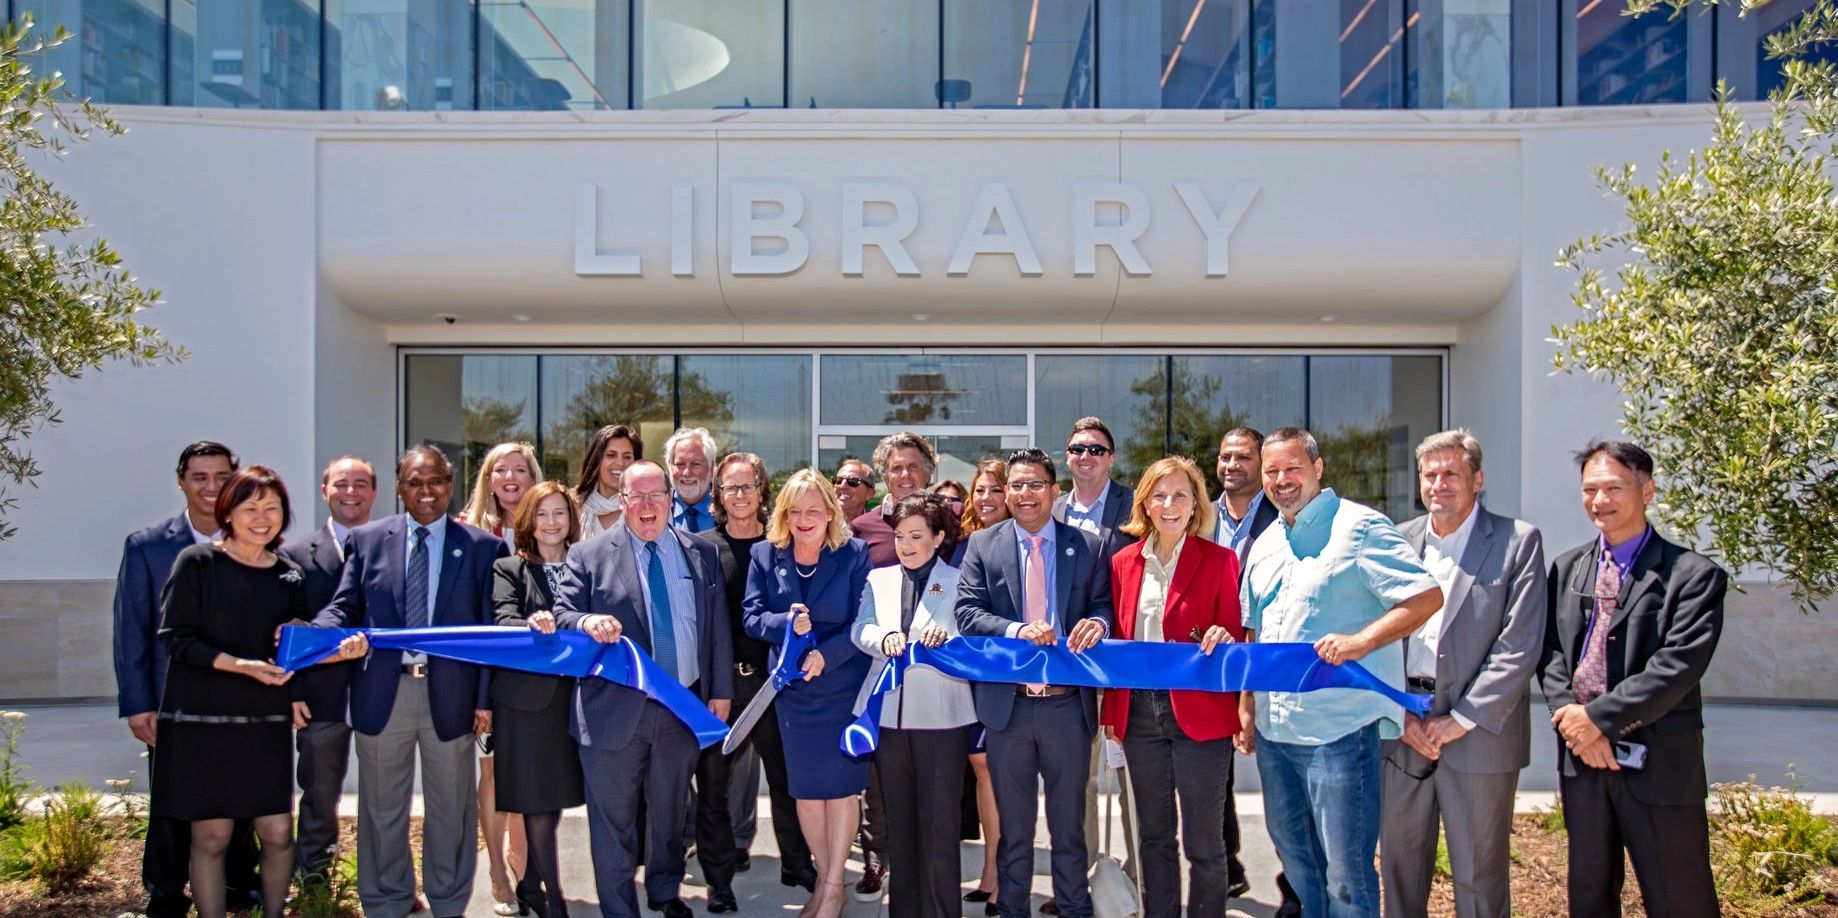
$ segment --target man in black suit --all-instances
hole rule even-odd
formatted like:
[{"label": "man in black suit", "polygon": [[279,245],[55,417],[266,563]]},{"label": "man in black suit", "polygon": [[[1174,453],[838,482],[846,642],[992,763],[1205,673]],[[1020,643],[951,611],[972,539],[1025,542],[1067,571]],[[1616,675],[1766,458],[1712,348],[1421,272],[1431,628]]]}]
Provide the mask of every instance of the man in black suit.
[{"label": "man in black suit", "polygon": [[[975,683],[974,693],[978,719],[986,726],[989,764],[1000,816],[999,905],[1002,918],[1027,918],[1029,907],[1039,783],[1044,780],[1046,816],[1050,837],[1054,899],[1065,918],[1092,918],[1092,903],[1086,877],[1089,861],[1083,826],[1091,748],[1097,725],[1096,690],[1086,687]],[[1016,637],[1043,645],[1055,644],[1063,634],[1071,651],[1082,652],[1110,633],[1113,625],[1109,569],[1097,540],[1084,531],[1052,519],[1051,508],[1058,491],[1052,459],[1039,449],[1029,448],[1011,453],[1007,463],[1007,503],[1012,518],[972,535],[966,550],[954,613],[963,634]]]},{"label": "man in black suit", "polygon": [[[297,757],[297,779],[301,792],[296,830],[296,867],[303,877],[323,879],[338,846],[337,808],[348,768],[352,731],[345,719],[352,667],[348,662],[315,667],[299,672],[292,681]],[[368,523],[376,495],[375,469],[362,458],[346,455],[332,461],[322,474],[321,494],[329,509],[329,521],[302,540],[287,542],[279,552],[304,572],[307,609],[315,614],[333,599],[344,567],[344,545],[350,530]]]},{"label": "man in black suit", "polygon": [[[606,644],[627,636],[723,720],[730,714],[734,675],[729,614],[717,548],[711,541],[671,525],[672,491],[663,468],[641,460],[624,470],[621,495],[624,525],[571,547],[554,603],[556,626],[581,631]],[[634,877],[643,845],[647,906],[667,918],[690,918],[692,912],[679,896],[685,868],[684,824],[691,780],[701,759],[695,735],[668,710],[639,690],[589,677],[576,685],[572,722],[585,778],[591,850],[601,914],[607,918],[639,918]],[[709,873],[711,910],[732,911],[736,905],[731,892],[732,850]],[[641,802],[648,816],[639,820]]]},{"label": "man in black suit", "polygon": [[[177,555],[187,547],[216,540],[215,504],[221,490],[238,466],[237,456],[227,447],[214,441],[200,441],[183,448],[177,462],[178,486],[187,502],[181,514],[130,534],[125,541],[113,604],[113,651],[118,690],[118,709],[136,739],[150,747],[155,743],[155,725],[167,667],[166,647],[157,637],[162,593]],[[190,825],[189,821],[151,818],[143,852],[142,881],[149,895],[148,918],[184,918],[192,906],[184,891],[189,877]],[[251,822],[239,821],[226,856],[229,907],[245,907],[255,901],[257,858]]]},{"label": "man in black suit", "polygon": [[[1236,552],[1241,571],[1251,545],[1278,515],[1277,507],[1263,496],[1261,466],[1262,432],[1250,427],[1241,426],[1224,433],[1217,453],[1215,471],[1222,490],[1216,502],[1215,542]],[[1241,857],[1242,843],[1235,805],[1235,755],[1229,762],[1226,777],[1225,837],[1228,871],[1227,897],[1241,897],[1249,891],[1250,885]],[[1300,901],[1279,872],[1278,883],[1282,898],[1278,914],[1282,916],[1300,916]]]},{"label": "man in black suit", "polygon": [[1564,748],[1558,752],[1568,844],[1570,914],[1582,917],[1619,915],[1625,851],[1633,863],[1647,914],[1671,918],[1718,915],[1719,908],[1710,868],[1700,681],[1712,658],[1722,627],[1727,573],[1713,562],[1656,534],[1645,515],[1655,493],[1653,458],[1634,443],[1594,442],[1578,453],[1584,509],[1600,536],[1556,558],[1548,578],[1549,611],[1540,679]]}]

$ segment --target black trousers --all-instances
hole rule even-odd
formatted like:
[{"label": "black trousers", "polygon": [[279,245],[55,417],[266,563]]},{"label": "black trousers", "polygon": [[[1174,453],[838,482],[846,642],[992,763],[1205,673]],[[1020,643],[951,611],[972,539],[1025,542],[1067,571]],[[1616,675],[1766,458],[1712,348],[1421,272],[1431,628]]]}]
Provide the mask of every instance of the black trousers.
[{"label": "black trousers", "polygon": [[974,726],[931,730],[882,729],[876,755],[888,832],[889,912],[891,918],[960,918],[963,908],[959,898],[959,847],[960,799]]},{"label": "black trousers", "polygon": [[[1228,881],[1224,840],[1210,829],[1223,818],[1227,783],[1222,778],[1234,756],[1230,739],[1199,741],[1189,738],[1177,724],[1167,691],[1133,690],[1129,698],[1128,724],[1123,744],[1139,828],[1140,870],[1145,918],[1224,918]],[[1181,854],[1183,846],[1190,865],[1189,892],[1185,913],[1182,908]],[[1175,837],[1177,802],[1182,838],[1178,845]]]},{"label": "black trousers", "polygon": [[702,751],[697,762],[695,777],[694,832],[698,864],[712,891],[731,889],[738,856],[729,805],[730,761],[717,744]]},{"label": "black trousers", "polygon": [[887,811],[881,786],[878,756],[869,763],[869,783],[861,795],[862,817],[859,827],[857,843],[863,854],[863,864],[885,866],[890,855],[888,844],[889,831]]},{"label": "black trousers", "polygon": [[[788,774],[777,717],[768,711],[754,727],[747,740],[759,755],[768,787],[773,830],[780,854],[781,872],[787,875],[814,876],[814,863],[797,815],[796,804],[788,790]],[[735,718],[766,684],[766,675],[757,671],[754,675],[736,674],[732,712]]]},{"label": "black trousers", "polygon": [[296,828],[296,869],[306,875],[323,874],[332,860],[338,841],[337,809],[350,760],[352,729],[345,723],[327,720],[312,722],[296,733],[296,778],[301,791]]},{"label": "black trousers", "polygon": [[[186,820],[150,817],[143,849],[142,883],[149,895],[148,918],[186,918],[190,911],[191,901],[185,892],[189,877],[189,852],[191,837],[191,823]],[[260,891],[257,875],[259,857],[252,820],[236,820],[225,857],[226,885],[231,902]],[[149,746],[149,773],[151,777],[153,757]]]},{"label": "black trousers", "polygon": [[1570,913],[1575,918],[1618,918],[1622,914],[1620,900],[1625,878],[1623,851],[1632,862],[1647,914],[1653,918],[1713,918],[1720,913],[1710,866],[1707,814],[1704,805],[1668,806],[1647,804],[1634,798],[1622,774],[1580,766],[1578,776],[1559,776],[1568,842],[1568,893]]}]

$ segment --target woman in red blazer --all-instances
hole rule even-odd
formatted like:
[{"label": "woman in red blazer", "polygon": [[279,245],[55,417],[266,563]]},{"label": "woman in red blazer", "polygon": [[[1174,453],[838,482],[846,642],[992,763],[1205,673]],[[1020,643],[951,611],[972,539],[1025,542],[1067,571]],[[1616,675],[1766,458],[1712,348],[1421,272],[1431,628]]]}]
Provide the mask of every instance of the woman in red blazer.
[{"label": "woman in red blazer", "polygon": [[[1224,838],[1220,830],[1226,814],[1226,777],[1233,752],[1230,738],[1240,731],[1237,694],[1196,691],[1110,690],[1104,693],[1101,720],[1108,734],[1123,744],[1138,822],[1144,918],[1181,918],[1180,848],[1174,836],[1177,796],[1185,853],[1191,865],[1187,918],[1221,918],[1225,913],[1229,876]],[[1143,474],[1135,492],[1130,521],[1121,528],[1141,540],[1119,551],[1112,559],[1112,587],[1117,639],[1196,643],[1204,654],[1242,637],[1236,553],[1210,541],[1213,510],[1199,469],[1187,458],[1169,457],[1152,464]]]}]

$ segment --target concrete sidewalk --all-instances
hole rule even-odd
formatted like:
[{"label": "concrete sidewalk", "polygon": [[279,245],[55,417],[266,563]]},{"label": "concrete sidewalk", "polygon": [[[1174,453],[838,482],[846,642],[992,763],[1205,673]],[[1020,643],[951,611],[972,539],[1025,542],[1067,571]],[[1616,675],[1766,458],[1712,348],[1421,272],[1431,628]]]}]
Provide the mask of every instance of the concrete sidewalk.
[{"label": "concrete sidewalk", "polygon": [[[1821,812],[1838,815],[1838,708],[1715,705],[1706,709],[1706,761],[1712,782],[1739,781],[1753,775],[1763,784],[1784,784],[1789,766],[1797,770],[1799,785]],[[146,790],[146,760],[112,705],[14,706],[29,715],[21,755],[29,777],[43,787],[80,779],[100,788],[105,780],[131,777],[135,791]],[[1254,760],[1237,763],[1237,804],[1245,832],[1243,855],[1254,887],[1249,896],[1232,902],[1241,914],[1262,918],[1274,912],[1276,859],[1261,824],[1262,802]],[[737,877],[734,889],[744,916],[782,915],[803,905],[804,891],[778,885],[778,861],[767,807],[762,799],[752,870]],[[568,813],[562,824],[563,883],[580,917],[596,912],[586,821],[580,809]],[[1554,733],[1535,723],[1533,765],[1520,774],[1519,810],[1549,805],[1556,785]],[[1050,895],[1044,819],[1036,832],[1035,905]],[[961,847],[961,871],[966,891],[974,887],[982,860],[982,845],[968,842]],[[492,905],[483,859],[469,915],[491,915]],[[683,898],[700,911],[706,898],[692,859]],[[869,918],[886,910],[883,904],[850,903],[848,918]],[[355,815],[356,768],[352,768],[341,810]],[[966,918],[981,918],[981,907],[966,905]]]}]

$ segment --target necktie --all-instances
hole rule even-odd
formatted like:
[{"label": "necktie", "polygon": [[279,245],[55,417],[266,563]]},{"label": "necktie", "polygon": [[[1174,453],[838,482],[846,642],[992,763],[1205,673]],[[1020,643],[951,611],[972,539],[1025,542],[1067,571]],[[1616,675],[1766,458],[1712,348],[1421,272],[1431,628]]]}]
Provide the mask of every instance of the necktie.
[{"label": "necktie", "polygon": [[1596,609],[1581,658],[1578,664],[1573,681],[1573,694],[1578,703],[1587,704],[1607,691],[1607,645],[1611,628],[1610,623],[1621,587],[1621,577],[1618,565],[1610,558],[1605,558],[1599,569],[1594,589]]},{"label": "necktie", "polygon": [[650,609],[652,640],[652,657],[668,673],[674,678],[679,676],[674,626],[668,585],[656,542],[647,543],[648,562],[646,574],[650,597]]},{"label": "necktie", "polygon": [[414,540],[409,556],[405,594],[408,607],[405,611],[405,623],[407,627],[426,627],[429,623],[429,598],[428,593],[429,555],[426,543],[431,531],[425,526],[417,526],[413,531]]},{"label": "necktie", "polygon": [[[1024,595],[1024,621],[1029,622],[1048,622],[1049,614],[1043,546],[1045,541],[1044,537],[1036,535],[1027,538],[1029,549]],[[1032,691],[1039,692],[1045,689],[1045,684],[1031,683],[1027,687]]]}]

